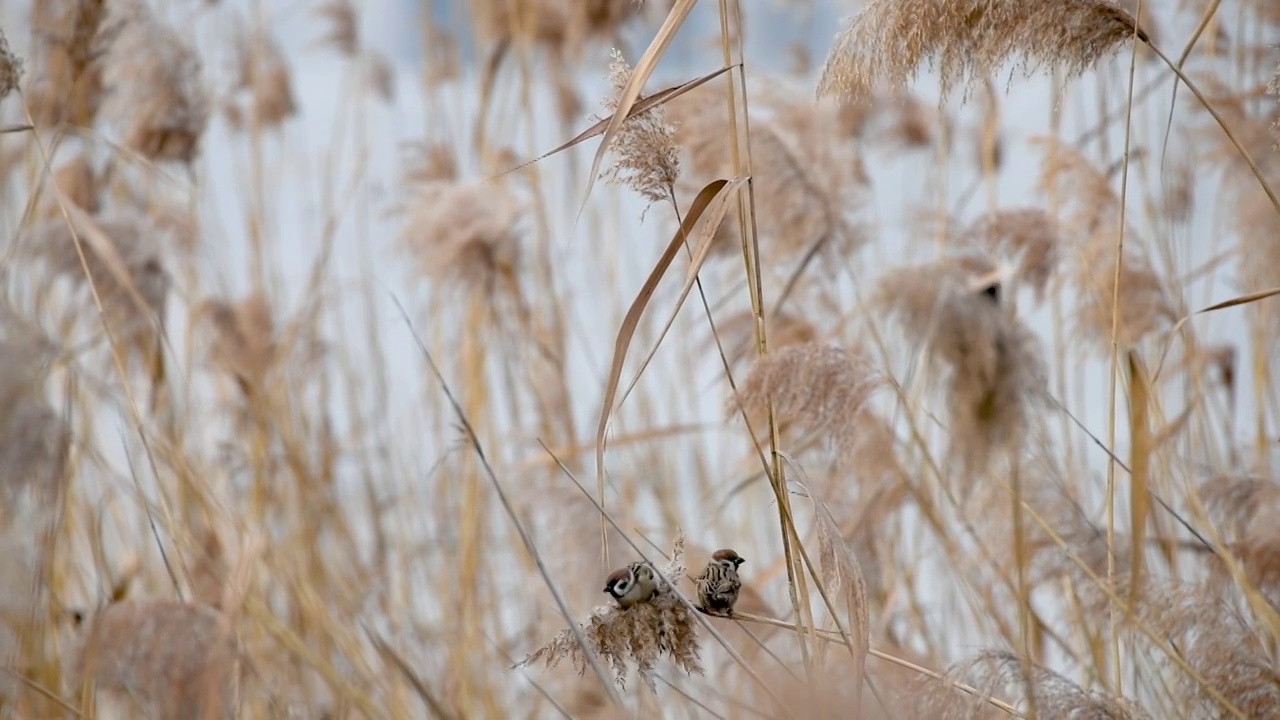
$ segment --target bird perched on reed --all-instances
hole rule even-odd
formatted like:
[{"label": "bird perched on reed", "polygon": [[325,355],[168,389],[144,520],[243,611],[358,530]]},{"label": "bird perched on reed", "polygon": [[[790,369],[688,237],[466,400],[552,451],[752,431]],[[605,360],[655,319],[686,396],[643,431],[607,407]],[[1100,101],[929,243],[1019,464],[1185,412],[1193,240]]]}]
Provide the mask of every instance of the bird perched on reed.
[{"label": "bird perched on reed", "polygon": [[648,563],[637,561],[615,571],[608,576],[604,590],[616,600],[620,608],[625,609],[639,603],[648,601],[656,594],[658,586],[654,570]]},{"label": "bird perched on reed", "polygon": [[741,584],[737,568],[746,561],[735,550],[726,548],[714,552],[707,566],[695,581],[698,594],[699,605],[701,609],[711,614],[724,615],[731,615],[733,607],[738,598]]}]

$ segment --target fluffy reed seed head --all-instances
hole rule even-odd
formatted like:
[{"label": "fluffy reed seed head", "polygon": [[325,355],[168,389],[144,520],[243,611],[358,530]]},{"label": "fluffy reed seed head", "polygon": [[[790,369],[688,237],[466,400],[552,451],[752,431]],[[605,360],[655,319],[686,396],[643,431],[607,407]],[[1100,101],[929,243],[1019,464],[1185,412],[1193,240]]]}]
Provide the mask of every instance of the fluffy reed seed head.
[{"label": "fluffy reed seed head", "polygon": [[0,100],[4,99],[10,93],[18,89],[23,70],[23,61],[11,51],[6,37],[2,29],[0,29]]},{"label": "fluffy reed seed head", "polygon": [[[1024,699],[1030,694],[1031,701],[1027,710],[1034,706],[1036,717],[1078,720],[1150,720],[1154,717],[1132,700],[1098,691],[1087,690],[1069,679],[1030,660],[1025,661],[1007,650],[992,649],[980,652],[974,657],[953,666],[947,674],[955,680],[968,683],[982,691],[977,697],[961,693],[937,682],[920,683],[923,691],[919,696],[920,716],[943,720],[958,720],[962,718],[987,717],[983,713],[992,709],[985,705],[986,698],[1005,694],[1012,698],[1022,698],[1024,706],[1029,704]],[[992,713],[992,717],[1005,715]]]},{"label": "fluffy reed seed head", "polygon": [[1145,587],[1139,615],[1177,647],[1178,653],[1204,682],[1200,682],[1179,668],[1169,668],[1178,675],[1175,687],[1183,693],[1181,699],[1189,717],[1219,717],[1228,715],[1207,688],[1212,688],[1250,718],[1271,718],[1280,704],[1280,674],[1258,631],[1252,627],[1246,617],[1225,596],[1235,584],[1210,582],[1201,584],[1165,584]]},{"label": "fluffy reed seed head", "polygon": [[982,251],[994,257],[1017,261],[1017,274],[1031,286],[1039,299],[1043,300],[1048,285],[1056,268],[1061,240],[1056,220],[1044,210],[1037,208],[1020,208],[998,211],[978,218],[960,233],[956,243],[962,247]]},{"label": "fluffy reed seed head", "polygon": [[[756,321],[753,311],[745,310],[717,322],[717,333],[721,339],[727,359],[732,365],[737,366],[757,357],[755,329]],[[788,347],[817,341],[818,331],[808,320],[797,314],[783,311],[779,313],[770,312],[766,315],[765,323],[769,348],[774,351]],[[713,341],[708,332],[708,342]]]},{"label": "fluffy reed seed head", "polygon": [[85,127],[93,125],[101,104],[103,91],[101,60],[102,41],[100,31],[108,10],[108,3],[76,0],[44,0],[32,4],[31,20],[33,35],[39,40],[33,48],[34,75],[23,90],[36,125],[54,125],[65,122]]},{"label": "fluffy reed seed head", "polygon": [[110,266],[87,239],[88,227],[79,221],[75,223],[76,234],[81,238],[90,279],[85,276],[71,228],[63,217],[43,222],[26,231],[24,242],[37,256],[45,260],[55,275],[71,279],[77,285],[83,284],[86,296],[91,280],[114,332],[142,341],[149,337],[153,314],[163,320],[171,278],[164,265],[161,250],[162,232],[145,216],[128,210],[92,219],[116,252],[128,283],[132,285],[145,307],[139,307],[128,287],[111,271]]},{"label": "fluffy reed seed head", "polygon": [[[100,197],[102,186],[102,180],[100,174],[96,172],[85,153],[78,153],[70,160],[59,166],[53,176],[53,182],[66,199],[92,214],[97,212],[101,207]],[[61,211],[54,198],[50,198],[44,215],[54,218],[61,218]]]},{"label": "fluffy reed seed head", "polygon": [[[801,93],[774,86],[763,99],[769,112],[751,116],[750,131],[758,230],[767,267],[804,253],[820,243],[826,257],[847,258],[867,242],[867,235],[852,217],[865,203],[869,182],[860,150],[851,137],[840,109],[829,103],[815,103]],[[729,121],[726,95],[705,86],[675,99],[668,105],[679,126],[677,142],[686,152],[689,171],[680,188],[682,195],[691,196],[713,179],[732,177],[733,169],[730,139],[725,130]],[[727,254],[740,252],[740,234],[735,213],[730,213],[717,231],[715,252]]]},{"label": "fluffy reed seed head", "polygon": [[[1124,253],[1117,259],[1116,240],[1123,220],[1119,198],[1112,188],[1110,175],[1097,167],[1077,150],[1050,138],[1038,138],[1031,142],[1045,147],[1045,159],[1041,169],[1039,188],[1060,204],[1060,228],[1072,251],[1067,255],[1076,291],[1075,332],[1099,349],[1109,350],[1112,335],[1113,317],[1118,311],[1116,338],[1124,346],[1131,347],[1148,335],[1176,322],[1178,315],[1163,280],[1151,266],[1144,252],[1141,240],[1132,229],[1126,227]],[[1119,294],[1117,299],[1115,287],[1117,261],[1119,261]]]},{"label": "fluffy reed seed head", "polygon": [[248,92],[247,113],[237,104],[229,103],[223,107],[231,126],[238,128],[245,120],[246,113],[249,124],[255,127],[269,128],[278,126],[297,113],[297,106],[292,86],[291,73],[287,60],[275,37],[265,30],[259,30],[239,43],[237,60],[239,67],[238,88]]},{"label": "fluffy reed seed head", "polygon": [[73,658],[72,676],[95,686],[99,700],[108,699],[128,705],[137,716],[166,720],[220,720],[233,718],[238,704],[239,662],[237,642],[230,624],[222,614],[207,606],[160,600],[134,600],[112,604],[90,618],[81,647]]},{"label": "fluffy reed seed head", "polygon": [[317,12],[326,23],[327,31],[319,42],[333,48],[341,54],[353,59],[360,51],[359,28],[359,19],[355,8],[349,0],[326,0],[318,7]]},{"label": "fluffy reed seed head", "polygon": [[422,275],[446,286],[492,291],[497,290],[514,291],[521,258],[519,226],[524,212],[509,186],[495,182],[479,186],[459,181],[435,180],[414,184],[406,201],[406,213],[398,238],[400,245],[417,264],[417,269]]},{"label": "fluffy reed seed head", "polygon": [[[1047,4],[1017,0],[870,0],[835,38],[818,85],[818,95],[836,95],[854,100],[870,96],[881,82],[893,89],[904,89],[927,60],[937,67],[944,95],[958,85],[973,85],[994,74],[1007,61],[1017,58],[1028,75],[1044,66],[1063,70],[1069,77],[1080,74],[1116,51],[1124,41],[1133,38],[1137,22],[1127,13],[1109,0],[1063,0]],[[1149,38],[1139,29],[1138,38],[1145,42]]]},{"label": "fluffy reed seed head", "polygon": [[[627,119],[622,125],[610,148],[615,157],[614,162],[602,175],[606,182],[628,186],[651,202],[667,199],[674,193],[675,184],[680,175],[679,150],[675,141],[676,126],[668,120],[666,107],[658,106]],[[618,100],[634,73],[619,50],[613,49],[609,77],[614,93],[603,99],[602,104],[610,115],[619,109]]]},{"label": "fluffy reed seed head", "polygon": [[[1271,476],[1264,474],[1220,474],[1199,485],[1198,492],[1227,549],[1237,560],[1247,581],[1275,608],[1280,609],[1280,529],[1280,484]],[[1227,586],[1235,582],[1226,563],[1218,555],[1209,555],[1211,577]]]},{"label": "fluffy reed seed head", "polygon": [[1047,371],[1038,339],[1021,321],[999,302],[1000,287],[996,265],[978,255],[957,255],[922,265],[893,269],[880,280],[874,303],[889,310],[900,324],[909,342],[925,348],[930,367],[946,381],[951,455],[962,462],[966,472],[984,469],[998,452],[1020,449],[1043,389]]},{"label": "fluffy reed seed head", "polygon": [[616,37],[625,23],[638,14],[643,3],[608,0],[494,0],[473,6],[478,12],[476,23],[483,33],[496,42],[514,42],[518,44],[531,41],[545,47],[556,59],[577,59],[588,42]]},{"label": "fluffy reed seed head", "polygon": [[70,428],[47,402],[43,391],[50,363],[59,349],[41,330],[5,304],[0,304],[0,492],[5,501],[0,511],[11,521],[22,514],[21,501],[33,493],[38,501],[53,497],[66,460],[70,442]]},{"label": "fluffy reed seed head", "polygon": [[738,389],[738,397],[730,399],[727,410],[731,415],[737,413],[740,405],[750,420],[753,431],[762,438],[768,434],[767,414],[771,404],[780,431],[797,441],[817,440],[839,455],[852,444],[861,422],[861,410],[873,393],[884,384],[884,379],[872,364],[860,354],[834,346],[811,342],[786,347],[770,353],[758,360]]},{"label": "fluffy reed seed head", "polygon": [[[615,682],[624,689],[628,673],[628,661],[635,664],[637,673],[650,691],[657,693],[653,674],[657,663],[664,655],[687,674],[702,674],[696,614],[687,606],[673,590],[685,575],[683,534],[674,540],[670,561],[660,571],[659,590],[651,600],[622,609],[613,604],[597,607],[579,625],[588,645],[613,669]],[[511,667],[528,667],[542,660],[547,668],[556,667],[566,656],[571,659],[579,675],[585,674],[588,666],[587,657],[571,629],[564,629],[546,644]]]},{"label": "fluffy reed seed head", "polygon": [[279,353],[274,320],[269,302],[261,293],[254,293],[235,303],[217,299],[208,299],[199,305],[192,315],[206,320],[215,334],[209,350],[209,359],[212,365],[237,380],[245,390],[262,386],[270,370],[275,366]]},{"label": "fluffy reed seed head", "polygon": [[110,4],[107,34],[110,38],[103,64],[103,82],[111,91],[103,111],[120,128],[123,145],[151,160],[173,160],[189,164],[194,157],[208,120],[209,105],[202,83],[200,60],[194,50],[175,29],[163,22],[140,0],[123,0]]}]

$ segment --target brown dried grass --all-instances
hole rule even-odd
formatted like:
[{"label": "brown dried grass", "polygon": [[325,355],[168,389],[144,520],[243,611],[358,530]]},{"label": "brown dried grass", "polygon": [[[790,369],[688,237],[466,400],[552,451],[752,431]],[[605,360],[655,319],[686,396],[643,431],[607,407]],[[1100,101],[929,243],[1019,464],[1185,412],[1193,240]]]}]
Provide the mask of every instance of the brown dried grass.
[{"label": "brown dried grass", "polygon": [[[836,37],[819,81],[818,93],[855,99],[870,96],[881,82],[894,89],[903,89],[927,60],[936,65],[944,94],[957,85],[977,84],[992,75],[1007,61],[1017,59],[1027,74],[1042,68],[1054,68],[1068,75],[1078,75],[1117,51],[1122,43],[1134,37],[1136,24],[1133,18],[1109,0],[1066,0],[1048,5],[1018,0],[870,0]],[[1145,32],[1137,30],[1139,40],[1148,41]]]},{"label": "brown dried grass", "polygon": [[91,617],[72,666],[72,675],[91,688],[98,699],[157,720],[211,720],[236,717],[240,667],[238,644],[230,624],[219,612],[207,606],[158,600],[132,600],[110,605]]},{"label": "brown dried grass", "polygon": [[950,454],[966,473],[985,469],[996,456],[1019,451],[1041,401],[1047,370],[1038,339],[999,299],[999,280],[993,280],[997,267],[982,256],[965,254],[891,271],[880,280],[874,302],[898,320],[910,344],[923,347],[931,368],[944,381],[949,414]]},{"label": "brown dried grass", "polygon": [[102,111],[121,132],[123,145],[150,160],[169,160],[190,163],[195,156],[208,121],[209,101],[202,83],[200,59],[186,39],[173,28],[159,19],[141,0],[123,0],[110,5],[105,33],[110,38],[103,58],[102,75],[104,85],[110,89]]}]

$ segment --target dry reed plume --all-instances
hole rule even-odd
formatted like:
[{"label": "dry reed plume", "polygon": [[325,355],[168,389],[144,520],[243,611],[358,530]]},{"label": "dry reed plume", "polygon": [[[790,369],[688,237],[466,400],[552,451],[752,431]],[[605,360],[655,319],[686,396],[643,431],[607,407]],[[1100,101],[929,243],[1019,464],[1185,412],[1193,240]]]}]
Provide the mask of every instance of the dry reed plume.
[{"label": "dry reed plume", "polygon": [[[1020,709],[1044,720],[1152,720],[1153,716],[1131,700],[1085,689],[1069,679],[1047,668],[1025,660],[1016,654],[1005,650],[984,650],[969,660],[956,664],[948,674],[957,679],[972,684],[990,695],[1029,698]],[[975,697],[954,691],[941,694],[922,684],[921,703],[917,711],[934,720],[970,720],[976,718],[994,718],[1000,716],[985,704],[982,696]]]},{"label": "dry reed plume", "polygon": [[109,5],[106,34],[110,39],[103,61],[103,83],[109,90],[103,112],[120,129],[124,146],[151,160],[171,160],[190,163],[195,156],[208,120],[209,104],[202,82],[200,58],[188,43],[174,28],[163,22],[140,0],[121,0]]},{"label": "dry reed plume", "polygon": [[1057,222],[1044,210],[1037,208],[1019,208],[996,211],[980,217],[960,232],[956,240],[958,245],[984,252],[992,257],[1017,263],[1017,276],[1031,287],[1039,299],[1043,300],[1057,265],[1061,241]]},{"label": "dry reed plume", "polygon": [[899,321],[910,343],[923,347],[931,367],[944,380],[949,413],[950,455],[962,462],[967,470],[983,470],[998,452],[1019,450],[1042,394],[1047,371],[1037,337],[1000,301],[1001,285],[997,266],[979,255],[957,255],[922,265],[896,269],[884,275],[879,284],[875,300]]},{"label": "dry reed plume", "polygon": [[[32,252],[47,263],[54,277],[64,277],[83,290],[80,296],[88,307],[93,307],[92,295],[95,291],[112,331],[125,340],[137,342],[142,347],[149,347],[155,338],[151,331],[157,320],[163,321],[171,280],[162,258],[163,232],[146,216],[134,211],[123,211],[96,218],[77,219],[70,227],[62,218],[45,221],[28,230],[22,240]],[[101,243],[91,242],[90,234],[98,234],[107,242]],[[85,265],[77,249],[76,234],[80,240]],[[85,276],[84,265],[90,274]]]},{"label": "dry reed plume", "polygon": [[[84,153],[77,153],[72,159],[59,166],[54,172],[53,183],[61,193],[63,201],[69,202],[91,214],[97,213],[100,209],[101,183],[101,174],[95,170],[88,156]],[[45,214],[51,219],[61,219],[61,213],[57,197],[49,197]]]},{"label": "dry reed plume", "polygon": [[131,600],[110,605],[90,618],[72,667],[72,676],[93,690],[99,705],[106,703],[120,712],[164,720],[224,720],[237,716],[240,663],[237,641],[227,619],[209,606],[158,600]]},{"label": "dry reed plume", "polygon": [[750,427],[760,440],[768,436],[768,411],[772,408],[777,426],[791,441],[802,446],[814,441],[839,458],[853,445],[864,418],[863,409],[871,395],[884,384],[884,379],[872,364],[859,353],[820,343],[805,343],[784,347],[760,358],[739,386],[737,398],[731,398],[727,409],[730,415],[736,415],[741,407],[750,423]]},{"label": "dry reed plume", "polygon": [[505,43],[532,41],[546,48],[562,59],[577,59],[588,41],[614,39],[623,25],[641,10],[641,3],[606,0],[495,0],[477,4],[478,15],[476,23],[480,31],[496,42]]},{"label": "dry reed plume", "polygon": [[2,29],[0,32],[0,101],[8,95],[18,89],[23,70],[23,61],[11,51],[6,37]]},{"label": "dry reed plume", "polygon": [[1223,704],[1223,699],[1247,718],[1274,718],[1280,705],[1280,674],[1248,614],[1231,601],[1232,585],[1219,583],[1164,585],[1146,589],[1139,614],[1173,644],[1193,675],[1169,661],[1169,672],[1176,674],[1176,686],[1190,717],[1235,717]]},{"label": "dry reed plume", "polygon": [[[1280,286],[1280,222],[1236,141],[1272,186],[1280,185],[1274,8],[1270,4],[1120,0],[866,0],[832,46],[808,40],[838,2],[499,0],[435,3],[415,17],[353,0],[287,3],[145,0],[38,0],[0,11],[0,715],[204,718],[630,717],[1089,718],[1280,718],[1273,611],[1280,611],[1280,485],[1275,478],[1277,298],[1232,305],[1231,296]],[[1156,28],[1184,34],[1205,17],[1184,66],[1233,137],[1169,104],[1170,72],[1106,60]],[[609,116],[643,56],[654,62],[645,93],[722,73],[622,123],[598,178],[584,177],[598,134],[543,157],[589,123],[581,98],[605,96],[595,116]],[[655,531],[695,523],[707,549],[678,538],[658,596],[621,610],[600,587]],[[675,227],[701,189],[719,178],[734,182],[696,286],[716,336],[672,286],[694,285]],[[694,576],[722,544],[752,557],[731,619],[696,613]],[[1110,353],[1114,322],[1135,369],[1113,404],[1101,357],[1075,358],[1077,346]],[[604,404],[600,385],[633,378],[658,314],[675,316],[639,380]],[[589,475],[593,451],[609,519],[566,475]],[[947,95],[977,90],[974,108],[936,104],[930,67]],[[1045,72],[1026,93],[999,93],[1020,72]],[[657,244],[666,267],[641,286]],[[1154,124],[1173,126],[1167,164]],[[605,443],[589,433],[602,412]]]},{"label": "dry reed plume", "polygon": [[[849,257],[869,239],[855,219],[857,211],[865,204],[869,181],[860,151],[852,140],[838,109],[828,104],[817,105],[800,94],[775,87],[769,115],[752,116],[750,130],[755,196],[759,205],[757,227],[767,265],[820,249],[827,258]],[[669,103],[679,128],[675,140],[687,154],[689,171],[681,185],[682,195],[691,196],[712,179],[732,177],[731,149],[724,128],[729,118],[725,96],[706,85]],[[716,252],[728,254],[738,251],[739,230],[735,213],[730,213],[716,233]]]},{"label": "dry reed plume", "polygon": [[[855,99],[870,96],[881,82],[894,89],[904,89],[927,60],[935,63],[944,94],[959,84],[973,85],[996,73],[1007,60],[1018,59],[1028,74],[1043,67],[1059,69],[1069,75],[1080,74],[1119,49],[1120,44],[1134,36],[1136,24],[1131,16],[1109,0],[1065,0],[1047,5],[1019,0],[871,0],[852,18],[833,43],[818,85],[818,95],[834,95]],[[1147,42],[1146,33],[1137,29],[1137,39]]]},{"label": "dry reed plume", "polygon": [[[1059,225],[1072,249],[1063,253],[1069,262],[1076,289],[1076,330],[1081,337],[1091,340],[1097,348],[1107,348],[1111,342],[1113,319],[1116,325],[1116,339],[1123,347],[1132,347],[1145,337],[1176,322],[1178,315],[1164,281],[1151,265],[1141,240],[1122,215],[1120,200],[1112,188],[1111,178],[1076,150],[1048,137],[1034,140],[1046,150],[1038,186],[1059,204]],[[1116,245],[1122,222],[1126,224],[1123,256],[1117,258]],[[1118,298],[1116,294],[1116,261],[1120,262]]]},{"label": "dry reed plume", "polygon": [[292,85],[291,73],[288,63],[275,37],[262,29],[245,38],[239,38],[237,50],[237,70],[236,91],[247,96],[243,99],[231,97],[223,105],[223,113],[232,127],[239,128],[246,124],[264,128],[276,127],[298,113]]},{"label": "dry reed plume", "polygon": [[16,522],[25,514],[44,509],[47,501],[55,497],[69,450],[70,430],[63,419],[49,404],[45,394],[45,381],[58,348],[41,330],[0,301],[0,486],[4,497],[3,514],[9,522]]},{"label": "dry reed plume", "polygon": [[[676,126],[668,120],[665,107],[659,106],[627,119],[623,124],[610,148],[615,157],[614,164],[603,173],[602,177],[608,182],[628,186],[651,202],[674,199],[673,195],[676,182],[680,175],[679,150],[675,142]],[[614,93],[601,101],[609,117],[618,110],[618,97],[622,94],[631,78],[632,70],[620,51],[614,49],[611,54],[609,79]],[[604,119],[593,115],[594,120]]]},{"label": "dry reed plume", "polygon": [[[650,601],[637,604],[624,610],[614,605],[597,607],[579,626],[592,652],[597,654],[611,666],[618,687],[624,687],[629,673],[628,662],[634,663],[637,673],[651,691],[658,692],[653,675],[659,660],[665,657],[686,673],[702,675],[695,611],[673,590],[685,575],[684,539],[681,534],[675,539],[670,560],[660,571],[661,577],[659,591]],[[541,661],[549,668],[557,666],[565,657],[569,657],[580,675],[584,675],[588,667],[586,652],[570,629],[565,629],[545,645],[511,667],[529,667]]]},{"label": "dry reed plume", "polygon": [[92,0],[50,0],[32,4],[32,29],[37,40],[31,58],[34,69],[24,93],[36,125],[68,123],[87,127],[93,125],[103,100],[103,85],[101,51],[105,41],[100,33],[108,11],[107,2]]},{"label": "dry reed plume", "polygon": [[401,206],[405,213],[398,239],[401,247],[414,262],[418,273],[447,287],[470,288],[488,292],[514,290],[521,257],[520,223],[524,213],[517,197],[508,186],[497,182],[479,185],[448,179],[434,179],[410,185]]},{"label": "dry reed plume", "polygon": [[207,300],[193,312],[193,316],[207,319],[215,334],[210,347],[209,358],[212,365],[231,376],[247,394],[256,388],[263,388],[268,374],[279,359],[279,346],[270,305],[263,295],[255,293],[235,303],[214,299]]}]

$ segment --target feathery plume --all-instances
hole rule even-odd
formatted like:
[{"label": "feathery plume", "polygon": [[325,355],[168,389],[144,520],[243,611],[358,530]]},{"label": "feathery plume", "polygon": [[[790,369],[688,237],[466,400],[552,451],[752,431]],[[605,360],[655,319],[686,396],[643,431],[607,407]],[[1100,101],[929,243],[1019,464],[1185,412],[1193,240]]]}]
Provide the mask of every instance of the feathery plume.
[{"label": "feathery plume", "polygon": [[730,399],[727,410],[731,414],[736,414],[740,405],[750,420],[753,431],[763,437],[768,431],[767,414],[771,405],[780,431],[799,442],[817,440],[830,449],[841,450],[851,443],[859,425],[860,411],[874,392],[883,385],[884,379],[870,362],[858,353],[819,343],[805,343],[782,348],[759,359],[738,389],[738,397]]},{"label": "feathery plume", "polygon": [[1212,476],[1198,487],[1198,493],[1205,505],[1211,518],[1225,538],[1231,539],[1252,534],[1267,526],[1273,526],[1280,517],[1280,484],[1270,477],[1262,474],[1224,474]]},{"label": "feathery plume", "polygon": [[416,184],[411,188],[405,215],[398,238],[400,245],[417,263],[418,270],[425,276],[442,284],[486,290],[513,290],[520,262],[520,239],[519,226],[523,213],[514,193],[505,184],[493,183],[482,186],[453,181],[435,180]]},{"label": "feathery plume", "polygon": [[903,89],[927,60],[935,62],[944,95],[959,84],[974,84],[995,73],[1006,61],[1017,58],[1028,75],[1044,66],[1061,69],[1069,76],[1077,76],[1114,52],[1137,31],[1139,41],[1149,40],[1130,15],[1109,0],[1063,0],[1047,5],[1019,0],[870,0],[835,38],[818,85],[818,96],[837,95],[851,99],[869,96],[882,81],[894,89]]},{"label": "feathery plume", "polygon": [[[612,668],[618,685],[624,688],[628,674],[628,660],[635,664],[637,673],[652,692],[657,693],[653,674],[657,661],[665,655],[679,668],[690,674],[702,674],[696,617],[673,590],[685,575],[683,534],[675,538],[670,561],[660,571],[660,589],[651,600],[623,609],[612,605],[598,607],[579,625],[592,651],[600,655]],[[572,660],[579,675],[584,675],[588,665],[585,652],[570,629],[564,629],[548,643],[510,667],[528,667],[541,661],[551,669],[567,656]]]},{"label": "feathery plume", "polygon": [[23,70],[23,61],[11,51],[6,37],[2,29],[0,29],[0,100],[4,99],[10,93],[18,89]]},{"label": "feathery plume", "polygon": [[70,440],[70,430],[66,423],[50,406],[44,395],[45,379],[58,348],[42,331],[6,304],[0,304],[0,490],[4,499],[3,512],[11,522],[22,513],[20,501],[34,494],[37,503],[52,498],[67,458]]},{"label": "feathery plume", "polygon": [[[853,220],[856,213],[865,203],[870,184],[859,148],[854,142],[840,109],[829,103],[814,103],[803,94],[778,85],[762,99],[768,113],[752,114],[750,128],[758,231],[767,266],[821,247],[825,257],[847,258],[867,242],[867,233]],[[689,196],[713,179],[732,176],[731,147],[724,129],[729,121],[726,94],[712,91],[706,86],[667,103],[679,126],[676,141],[687,153],[689,172],[679,190]],[[736,214],[730,213],[715,235],[716,253],[733,253],[740,247]]]},{"label": "feathery plume", "polygon": [[[67,200],[90,213],[96,213],[100,207],[101,176],[95,171],[85,153],[78,153],[75,157],[59,166],[53,176],[54,184]],[[51,200],[47,215],[53,218],[61,218],[61,211],[57,206],[56,200]]]},{"label": "feathery plume", "polygon": [[125,704],[140,716],[162,720],[220,720],[233,717],[238,704],[239,664],[237,643],[228,619],[208,606],[159,600],[122,601],[107,607],[90,619],[83,641],[72,661],[72,675],[95,689],[100,700],[106,698]]},{"label": "feathery plume", "polygon": [[891,271],[880,280],[875,302],[891,311],[912,343],[924,346],[932,369],[946,380],[952,455],[971,471],[985,468],[997,450],[1014,450],[1020,447],[1031,421],[1033,405],[1040,400],[1047,371],[1036,336],[999,301],[1000,285],[996,267],[982,256],[961,255]]},{"label": "feathery plume", "polygon": [[[601,175],[607,182],[628,186],[652,203],[671,197],[680,174],[679,151],[675,141],[676,126],[668,121],[665,107],[659,106],[625,120],[609,150],[615,155],[615,163]],[[618,49],[611,51],[610,76],[613,94],[603,99],[602,104],[610,115],[618,110],[618,100],[631,78],[633,70]],[[594,115],[593,120],[604,119]]]},{"label": "feathery plume", "polygon": [[[1275,608],[1280,609],[1280,532],[1276,529],[1280,518],[1280,485],[1273,477],[1262,474],[1220,474],[1199,485],[1198,492],[1228,551],[1236,558],[1246,579]],[[1234,583],[1227,565],[1217,554],[1209,556],[1211,577],[1227,585]]]},{"label": "feathery plume", "polygon": [[[1109,175],[1095,166],[1078,151],[1052,138],[1038,138],[1031,141],[1046,148],[1039,184],[1040,189],[1058,200],[1061,213],[1059,227],[1074,250],[1070,255],[1072,273],[1077,287],[1075,331],[1099,348],[1109,348],[1112,334],[1113,315],[1117,315],[1116,340],[1124,346],[1132,347],[1146,336],[1176,322],[1178,315],[1161,278],[1151,266],[1133,229],[1127,228],[1123,255],[1117,259],[1116,238],[1122,219],[1119,198],[1112,189]],[[1115,295],[1116,261],[1119,260],[1119,298]]]},{"label": "feathery plume", "polygon": [[639,13],[642,3],[607,0],[496,0],[477,5],[476,24],[484,34],[498,43],[518,43],[531,41],[544,47],[556,60],[577,59],[589,41],[615,37],[625,23]]},{"label": "feathery plume", "polygon": [[122,0],[110,5],[107,32],[111,37],[103,63],[103,82],[111,91],[103,110],[121,130],[125,146],[152,160],[174,160],[190,164],[197,151],[200,138],[207,124],[209,109],[202,82],[200,61],[195,52],[173,28],[159,20],[147,6],[138,0]]},{"label": "feathery plume", "polygon": [[[171,278],[164,265],[161,255],[161,232],[146,216],[129,211],[91,219],[109,243],[109,248],[100,248],[87,240],[89,228],[84,222],[73,221],[75,232],[82,240],[89,279],[85,275],[70,225],[62,218],[41,222],[25,233],[25,242],[37,256],[45,259],[52,271],[88,288],[90,281],[96,290],[113,331],[126,337],[131,336],[148,347],[153,315],[163,320]],[[144,307],[140,307],[129,287],[135,290]],[[106,259],[100,255],[105,250],[117,257]],[[123,272],[124,277],[117,277],[112,266]]]},{"label": "feathery plume", "polygon": [[263,295],[255,293],[234,304],[223,300],[209,299],[200,304],[193,313],[193,317],[206,319],[216,334],[208,353],[211,364],[234,378],[246,393],[263,386],[268,372],[275,366],[279,352],[274,322],[269,303]]},{"label": "feathery plume", "polygon": [[239,65],[238,89],[247,91],[247,112],[237,104],[229,104],[224,108],[234,127],[238,127],[246,116],[251,126],[267,128],[278,126],[297,113],[297,107],[293,90],[289,65],[275,37],[265,30],[259,30],[239,43],[237,60]]},{"label": "feathery plume", "polygon": [[39,40],[33,47],[32,62],[35,68],[23,92],[36,125],[55,125],[69,123],[84,127],[92,126],[98,113],[103,93],[101,51],[103,44],[101,31],[110,4],[100,1],[64,0],[45,0],[31,5],[33,36]]},{"label": "feathery plume", "polygon": [[[756,358],[755,315],[749,310],[744,310],[717,322],[717,333],[721,339],[727,359],[733,367]],[[808,320],[789,311],[767,313],[765,320],[769,348],[772,352],[788,347],[817,341],[818,331]]]},{"label": "feathery plume", "polygon": [[993,256],[1018,261],[1017,274],[1031,285],[1038,298],[1042,300],[1057,265],[1060,240],[1057,222],[1044,210],[1036,208],[1021,208],[998,211],[981,217],[960,232],[957,243],[962,247],[983,251]]},{"label": "feathery plume", "polygon": [[359,19],[355,9],[350,0],[325,0],[316,11],[327,24],[327,31],[320,42],[333,48],[341,54],[349,58],[354,58],[360,50],[359,31]]},{"label": "feathery plume", "polygon": [[1203,683],[1174,667],[1189,717],[1217,717],[1224,714],[1220,703],[1207,689],[1212,688],[1249,718],[1274,717],[1276,708],[1280,706],[1280,674],[1258,634],[1249,625],[1244,615],[1226,601],[1224,592],[1233,585],[1209,582],[1204,584],[1169,584],[1165,587],[1149,587],[1143,594],[1145,601],[1139,609],[1140,616],[1171,641],[1189,667],[1202,679]]},{"label": "feathery plume", "polygon": [[1026,709],[1034,708],[1035,717],[1078,720],[1151,720],[1152,716],[1130,699],[1085,689],[1062,675],[1005,650],[992,649],[983,651],[972,658],[953,666],[947,674],[954,679],[972,684],[983,692],[978,696],[963,694],[935,682],[922,682],[922,707],[916,711],[936,720],[955,720],[971,718],[983,710],[986,699],[1003,691],[1013,690],[1008,696],[1026,698],[1029,694],[1031,701]]}]

